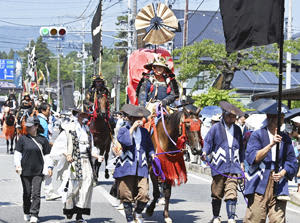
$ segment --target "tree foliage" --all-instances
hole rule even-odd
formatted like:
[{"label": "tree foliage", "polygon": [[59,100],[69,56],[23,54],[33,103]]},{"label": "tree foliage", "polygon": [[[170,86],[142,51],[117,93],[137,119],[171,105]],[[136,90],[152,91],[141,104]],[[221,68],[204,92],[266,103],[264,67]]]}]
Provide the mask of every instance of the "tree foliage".
[{"label": "tree foliage", "polygon": [[115,23],[120,31],[117,33],[115,37],[120,39],[121,40],[117,42],[116,41],[114,45],[118,51],[119,56],[120,54],[120,61],[126,61],[127,59],[127,50],[123,47],[127,47],[128,45],[127,39],[128,33],[128,32],[121,30],[127,30],[128,28],[128,16],[126,15],[122,16],[118,16],[117,18],[117,22]]},{"label": "tree foliage", "polygon": [[[208,76],[205,76],[203,82],[206,86],[210,86],[217,76],[219,74],[224,74],[241,70],[249,70],[259,73],[257,72],[269,71],[278,74],[278,70],[277,66],[278,56],[277,44],[265,46],[255,47],[230,54],[226,52],[224,44],[219,44],[215,43],[211,40],[204,40],[200,42],[196,42],[192,45],[186,46],[181,49],[177,49],[173,52],[176,58],[175,62],[181,71],[178,79],[183,81],[198,76],[200,72],[206,71],[210,71]],[[300,40],[296,41],[286,41],[284,50],[295,54],[299,53],[300,45]]]},{"label": "tree foliage", "polygon": [[210,106],[214,105],[219,106],[219,102],[222,101],[226,101],[236,106],[242,110],[243,111],[245,111],[246,110],[241,102],[237,101],[238,100],[234,99],[238,97],[238,94],[234,94],[232,93],[236,90],[235,89],[229,90],[220,90],[210,87],[207,93],[203,93],[199,95],[195,96],[193,96],[193,98],[195,101],[195,105],[202,108],[206,106]]}]

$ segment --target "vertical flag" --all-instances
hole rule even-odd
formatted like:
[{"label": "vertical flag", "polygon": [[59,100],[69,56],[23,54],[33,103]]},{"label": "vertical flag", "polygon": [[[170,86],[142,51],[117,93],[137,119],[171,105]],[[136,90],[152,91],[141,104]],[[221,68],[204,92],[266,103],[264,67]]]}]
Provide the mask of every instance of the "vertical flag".
[{"label": "vertical flag", "polygon": [[36,59],[35,50],[35,46],[34,46],[29,56],[29,63],[28,72],[27,72],[31,82],[35,82],[36,80],[36,73],[35,75],[36,67]]},{"label": "vertical flag", "polygon": [[91,26],[92,38],[92,56],[94,61],[96,61],[99,56],[101,48],[101,40],[102,24],[101,20],[102,14],[102,4],[100,0],[96,12],[93,18]]},{"label": "vertical flag", "polygon": [[281,32],[280,28],[281,16],[281,4],[282,0],[220,0],[220,9],[223,21],[223,26],[226,43],[226,49],[229,53],[254,46],[265,45],[275,43],[279,43]]},{"label": "vertical flag", "polygon": [[22,88],[22,60],[18,54],[16,52],[14,55],[14,60],[16,61],[16,65],[15,65],[16,67],[14,79],[14,83],[16,86],[16,88]]}]

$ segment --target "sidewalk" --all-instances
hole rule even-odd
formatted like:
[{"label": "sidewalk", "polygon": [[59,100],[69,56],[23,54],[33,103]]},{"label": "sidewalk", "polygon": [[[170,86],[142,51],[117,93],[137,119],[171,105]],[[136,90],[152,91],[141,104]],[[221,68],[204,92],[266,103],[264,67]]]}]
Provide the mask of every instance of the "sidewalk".
[{"label": "sidewalk", "polygon": [[[209,167],[203,167],[199,164],[194,164],[190,162],[185,162],[187,170],[196,173],[201,174],[205,174],[210,176],[211,175],[211,171]],[[293,181],[289,181],[289,191],[291,200],[289,201],[295,205],[300,206],[300,192],[296,192],[297,188],[297,184]]]}]

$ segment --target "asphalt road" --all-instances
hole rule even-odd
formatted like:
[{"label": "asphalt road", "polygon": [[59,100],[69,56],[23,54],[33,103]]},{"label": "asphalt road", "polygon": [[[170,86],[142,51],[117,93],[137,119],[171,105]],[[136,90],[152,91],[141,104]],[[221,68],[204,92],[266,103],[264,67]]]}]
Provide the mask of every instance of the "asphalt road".
[{"label": "asphalt road", "polygon": [[[209,222],[212,216],[211,210],[210,185],[211,180],[210,176],[193,173],[189,173],[187,184],[173,188],[170,207],[170,217],[177,223],[191,223],[189,222],[204,223]],[[0,139],[0,223],[19,223],[23,222],[22,201],[22,188],[19,176],[15,173],[13,163],[13,156],[6,153],[6,147],[4,139]],[[87,221],[93,223],[107,222],[126,223],[124,212],[117,210],[118,201],[109,195],[110,188],[113,182],[113,178],[105,180],[103,170],[100,175],[101,184],[94,188],[92,203],[92,211],[91,216],[85,216]],[[62,212],[63,205],[60,200],[54,201],[46,201],[42,192],[42,199],[40,215],[40,222],[75,222],[70,220],[66,220]],[[299,222],[300,208],[288,203],[287,216],[287,222],[294,223]],[[163,206],[158,205],[155,212],[152,217],[145,217],[145,223],[164,222],[163,215]],[[245,213],[246,205],[241,193],[239,195],[237,210],[238,222],[241,223]],[[225,204],[223,201],[221,212],[222,222],[227,222],[226,209]],[[150,196],[152,195],[152,191],[150,191]]]}]

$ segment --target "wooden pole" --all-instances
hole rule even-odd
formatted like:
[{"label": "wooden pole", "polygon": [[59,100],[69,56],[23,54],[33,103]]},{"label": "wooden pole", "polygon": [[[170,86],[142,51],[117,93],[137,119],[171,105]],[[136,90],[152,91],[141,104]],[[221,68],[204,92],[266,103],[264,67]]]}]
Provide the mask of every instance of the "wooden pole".
[{"label": "wooden pole", "polygon": [[188,34],[188,4],[189,4],[188,0],[186,0],[186,2],[184,14],[184,31],[183,36],[184,34],[183,39],[183,46],[184,48],[187,44]]},{"label": "wooden pole", "polygon": [[102,44],[102,20],[103,22],[102,17],[102,0],[100,0],[99,4],[100,4],[101,9],[100,24],[100,36],[99,34],[100,42],[99,58],[99,74],[100,78],[104,79],[103,78],[102,69],[102,49],[103,51]]},{"label": "wooden pole", "polygon": [[[278,108],[277,127],[277,134],[280,134],[281,120],[282,97],[282,90],[283,62],[283,54],[284,34],[284,29],[283,31],[284,23],[284,5],[285,1],[283,0],[281,0],[281,11],[280,9],[281,16],[280,27],[281,35],[279,45],[279,75],[278,94]],[[275,169],[275,173],[278,173],[279,171],[279,157],[280,147],[280,143],[277,143],[276,146],[276,152]],[[278,185],[276,182],[274,189],[274,195],[276,195],[277,187],[278,189]]]}]

